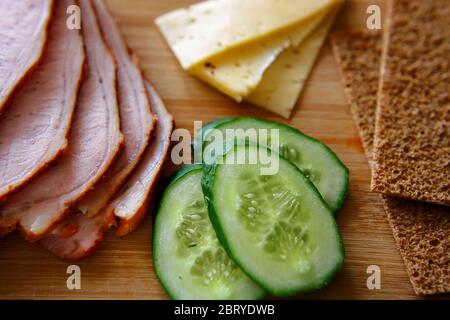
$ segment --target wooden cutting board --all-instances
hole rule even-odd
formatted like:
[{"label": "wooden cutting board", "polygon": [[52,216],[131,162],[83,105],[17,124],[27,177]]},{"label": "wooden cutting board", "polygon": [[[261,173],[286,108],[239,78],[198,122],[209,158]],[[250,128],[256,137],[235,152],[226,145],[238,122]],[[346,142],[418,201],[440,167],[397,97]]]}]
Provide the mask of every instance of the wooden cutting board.
[{"label": "wooden cutting board", "polygon": [[[193,0],[108,0],[108,4],[118,22],[129,46],[136,52],[146,76],[155,86],[175,118],[177,127],[192,130],[194,120],[201,120],[205,123],[222,116],[251,116],[285,122],[328,144],[350,169],[350,191],[343,209],[338,213],[337,220],[344,239],[346,254],[345,266],[328,287],[319,292],[297,298],[370,299],[394,299],[415,298],[402,261],[397,250],[378,195],[369,191],[370,171],[347,105],[332,53],[328,44],[324,47],[309,81],[290,120],[286,121],[270,113],[246,104],[238,104],[215,90],[192,77],[182,70],[153,23],[155,17],[168,11],[191,4]],[[91,299],[111,298],[132,299],[168,299],[156,277],[151,262],[151,213],[138,230],[123,239],[111,234],[95,254],[75,264],[81,267],[81,290],[68,290],[66,284],[68,263],[59,260],[38,245],[25,243],[17,233],[0,240],[0,299],[10,298]],[[378,3],[383,8],[383,0],[349,0],[345,6],[334,30],[358,26],[366,26],[367,6]],[[369,290],[366,283],[368,276],[367,269],[372,264],[381,268],[381,290]],[[166,175],[173,168],[166,168]]]}]

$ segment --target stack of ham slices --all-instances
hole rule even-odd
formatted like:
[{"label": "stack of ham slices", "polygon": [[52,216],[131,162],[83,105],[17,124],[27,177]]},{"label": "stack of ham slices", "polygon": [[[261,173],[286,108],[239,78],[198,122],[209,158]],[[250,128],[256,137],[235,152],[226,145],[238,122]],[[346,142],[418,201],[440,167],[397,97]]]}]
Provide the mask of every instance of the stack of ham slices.
[{"label": "stack of ham slices", "polygon": [[[1,0],[0,6],[0,237],[18,229],[27,241],[38,242],[59,257],[66,260],[78,260],[93,252],[111,226],[116,226],[116,235],[123,236],[133,231],[144,217],[170,145],[170,138],[174,121],[156,92],[143,78],[136,62],[130,54],[113,20],[101,0],[21,0]],[[81,14],[81,31],[68,25],[68,7],[78,4]]]}]

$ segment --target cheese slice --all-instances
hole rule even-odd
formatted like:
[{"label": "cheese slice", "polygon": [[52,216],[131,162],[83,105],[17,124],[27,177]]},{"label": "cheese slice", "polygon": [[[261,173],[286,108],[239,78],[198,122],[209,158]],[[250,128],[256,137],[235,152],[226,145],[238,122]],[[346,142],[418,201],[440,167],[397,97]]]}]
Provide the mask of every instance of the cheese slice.
[{"label": "cheese slice", "polygon": [[280,54],[276,60],[267,70],[258,86],[244,99],[253,104],[268,110],[283,117],[288,118],[294,108],[307,79],[313,67],[317,57],[331,27],[338,13],[340,6],[336,6],[329,14],[319,26],[303,42],[296,46],[287,49]]},{"label": "cheese slice", "polygon": [[155,22],[166,39],[184,69],[188,69],[198,64],[204,63],[208,59],[221,53],[245,44],[279,33],[283,33],[291,27],[320,12],[328,9],[337,0],[211,0],[195,4],[186,9],[179,9],[158,17]]},{"label": "cheese slice", "polygon": [[231,97],[239,103],[256,88],[260,82],[267,68],[273,63],[280,53],[288,47],[301,43],[324,19],[329,11],[322,11],[300,23],[284,34],[275,34],[260,41],[235,48],[206,60],[207,61],[189,68],[189,72]]}]

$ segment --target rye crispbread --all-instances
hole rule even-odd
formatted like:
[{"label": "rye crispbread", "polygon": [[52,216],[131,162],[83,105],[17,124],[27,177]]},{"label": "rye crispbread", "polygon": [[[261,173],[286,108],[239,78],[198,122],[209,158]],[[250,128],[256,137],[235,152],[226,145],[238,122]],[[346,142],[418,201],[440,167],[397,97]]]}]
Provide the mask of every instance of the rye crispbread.
[{"label": "rye crispbread", "polygon": [[378,91],[379,69],[381,50],[380,32],[370,32],[363,30],[354,30],[350,33],[346,32],[338,32],[331,35],[331,40],[335,58],[338,62],[340,74],[344,85],[344,89],[346,97],[350,104],[352,114],[360,136],[367,157],[371,163],[374,132],[375,126],[375,113],[374,100]]},{"label": "rye crispbread", "polygon": [[381,78],[377,106],[373,158],[372,190],[389,195],[446,205],[450,206],[450,0],[394,0],[389,2],[389,6],[383,44],[383,50],[381,66]]},{"label": "rye crispbread", "polygon": [[[382,199],[387,219],[392,230],[398,248],[406,266],[407,271],[415,293],[419,295],[424,295],[450,292],[450,209],[446,207],[386,196],[382,196]],[[373,138],[376,103],[376,96],[373,92],[378,85],[380,58],[379,49],[381,45],[381,32],[370,33],[363,30],[355,30],[350,32],[338,33],[331,36],[333,49],[345,88],[347,98],[350,104],[356,125],[363,140],[363,145],[370,163]],[[372,91],[372,95],[361,96]]]},{"label": "rye crispbread", "polygon": [[396,243],[406,266],[411,283],[417,295],[426,295],[450,292],[450,209],[446,207],[422,202],[397,198],[383,195],[383,204],[389,225],[391,226]]}]

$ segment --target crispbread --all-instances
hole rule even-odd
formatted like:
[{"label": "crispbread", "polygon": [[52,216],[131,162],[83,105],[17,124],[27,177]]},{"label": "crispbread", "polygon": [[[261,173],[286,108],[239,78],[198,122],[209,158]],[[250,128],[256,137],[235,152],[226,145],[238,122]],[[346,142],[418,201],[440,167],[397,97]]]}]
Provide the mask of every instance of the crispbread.
[{"label": "crispbread", "polygon": [[388,221],[392,229],[394,237],[407,269],[411,283],[412,283],[415,293],[419,295],[426,295],[450,292],[450,209],[445,207],[416,201],[401,199],[383,195],[383,203]]},{"label": "crispbread", "polygon": [[377,108],[373,159],[372,190],[389,195],[446,205],[450,205],[450,24],[450,0],[395,0],[390,2],[385,37],[383,43],[380,89]]},{"label": "crispbread", "polygon": [[340,74],[344,84],[344,88],[347,99],[350,103],[351,111],[365,150],[367,158],[371,161],[375,123],[375,108],[374,103],[378,88],[379,69],[381,50],[380,32],[372,32],[361,30],[353,30],[350,37],[348,32],[338,32],[331,35],[332,46],[334,54],[339,66]]},{"label": "crispbread", "polygon": [[[383,196],[383,203],[388,221],[392,229],[397,246],[403,259],[415,293],[419,295],[424,295],[450,292],[450,209],[446,207],[406,200],[387,196]],[[370,151],[372,147],[376,104],[376,95],[374,91],[378,84],[380,59],[379,50],[381,43],[381,32],[370,33],[362,30],[356,30],[351,32],[341,33],[332,35],[332,45],[345,87],[346,95],[351,107],[355,122],[360,133],[367,156],[371,159]]]}]

